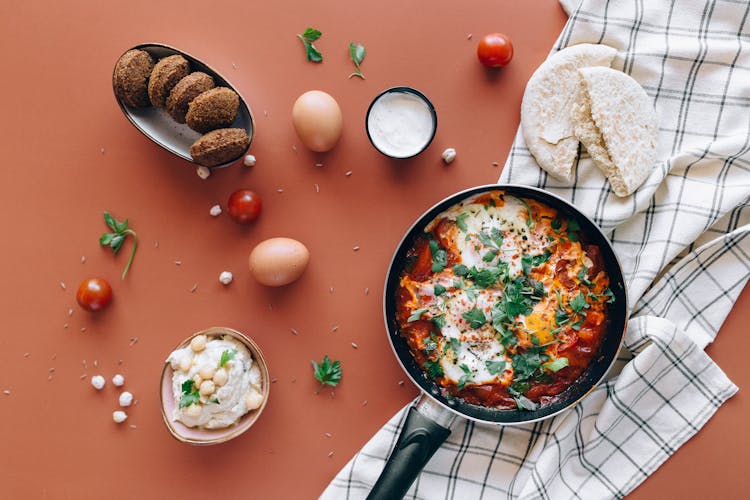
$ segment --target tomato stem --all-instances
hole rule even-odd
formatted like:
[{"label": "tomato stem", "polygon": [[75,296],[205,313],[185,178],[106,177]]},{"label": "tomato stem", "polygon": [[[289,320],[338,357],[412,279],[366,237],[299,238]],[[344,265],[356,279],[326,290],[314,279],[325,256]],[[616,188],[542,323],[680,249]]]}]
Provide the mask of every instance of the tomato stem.
[{"label": "tomato stem", "polygon": [[135,232],[127,228],[123,233],[130,234],[133,238],[133,246],[131,254],[127,262],[122,275],[122,280],[124,280],[132,264],[137,247],[137,236]]}]

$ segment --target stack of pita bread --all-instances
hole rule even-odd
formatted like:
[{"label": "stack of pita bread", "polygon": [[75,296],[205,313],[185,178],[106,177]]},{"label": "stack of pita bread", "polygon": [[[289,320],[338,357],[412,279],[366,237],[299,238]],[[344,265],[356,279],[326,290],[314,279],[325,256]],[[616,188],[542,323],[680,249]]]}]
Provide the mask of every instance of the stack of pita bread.
[{"label": "stack of pita bread", "polygon": [[607,177],[616,195],[623,197],[628,196],[640,186],[656,167],[657,117],[651,101],[641,86],[632,77],[609,67],[616,54],[616,49],[605,45],[579,44],[564,49],[551,56],[537,69],[528,82],[522,102],[521,118],[522,132],[528,148],[542,168],[560,180],[570,182],[579,142],[583,144],[596,165]]}]

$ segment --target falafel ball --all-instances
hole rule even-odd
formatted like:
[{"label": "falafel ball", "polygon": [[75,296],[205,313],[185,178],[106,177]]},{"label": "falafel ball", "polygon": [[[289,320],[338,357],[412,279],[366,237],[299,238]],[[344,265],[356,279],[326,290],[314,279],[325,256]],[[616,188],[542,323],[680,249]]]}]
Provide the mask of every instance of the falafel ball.
[{"label": "falafel ball", "polygon": [[133,107],[147,107],[151,105],[148,94],[148,88],[149,78],[154,67],[154,60],[148,52],[136,49],[132,49],[123,54],[119,59],[116,64],[113,75],[113,86],[115,94],[126,106]]},{"label": "falafel ball", "polygon": [[245,130],[241,128],[224,128],[211,131],[199,138],[190,148],[190,152],[191,156],[195,162],[202,166],[211,167],[232,161],[240,157],[248,148],[250,140]]},{"label": "falafel ball", "polygon": [[174,86],[166,100],[166,110],[173,119],[179,123],[185,123],[185,117],[187,113],[189,103],[200,94],[205,91],[211,89],[215,86],[213,78],[205,73],[201,72],[193,72],[183,78]]},{"label": "falafel ball", "polygon": [[239,97],[237,93],[230,89],[225,87],[218,87],[206,91],[197,96],[190,102],[186,116],[186,123],[190,128],[199,132],[204,133],[212,130],[231,126],[237,115],[239,104]]},{"label": "falafel ball", "polygon": [[187,60],[180,55],[175,54],[164,58],[158,61],[154,67],[148,85],[148,96],[152,104],[157,107],[164,107],[167,97],[175,85],[184,77],[188,75],[189,71],[189,64]]}]

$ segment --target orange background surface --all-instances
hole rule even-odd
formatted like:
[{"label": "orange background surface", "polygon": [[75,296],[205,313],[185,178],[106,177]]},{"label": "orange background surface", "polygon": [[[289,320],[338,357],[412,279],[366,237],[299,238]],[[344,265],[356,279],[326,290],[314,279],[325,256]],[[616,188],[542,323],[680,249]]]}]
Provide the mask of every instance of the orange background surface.
[{"label": "orange background surface", "polygon": [[[417,394],[400,369],[387,342],[382,321],[382,285],[392,252],[409,224],[430,205],[456,190],[496,181],[518,124],[520,101],[526,80],[546,55],[566,19],[556,1],[446,1],[312,2],[308,1],[50,2],[6,0],[0,3],[0,60],[3,70],[0,98],[2,273],[3,334],[0,338],[0,389],[12,392],[0,395],[0,498],[313,498],[319,494],[336,473],[388,418]],[[252,170],[236,164],[201,181],[188,164],[147,141],[122,115],[111,92],[111,72],[117,58],[127,47],[149,41],[171,44],[203,60],[227,77],[242,93],[256,116],[257,134],[250,150],[259,160]],[[231,326],[253,337],[264,350],[274,382],[266,412],[249,432],[226,444],[202,449],[179,443],[169,435],[160,417],[158,387],[163,361],[174,346],[191,333],[212,325]],[[743,444],[750,442],[747,397],[741,392],[632,497],[727,498],[740,495],[747,483]],[[372,149],[363,130],[366,107],[380,90],[403,83],[426,92],[438,110],[439,128],[431,148],[413,161],[394,162]],[[330,154],[312,154],[301,145],[291,125],[290,109],[298,94],[317,87],[335,96],[344,112],[344,134]],[[313,256],[309,267],[298,283],[277,290],[256,285],[247,271],[247,256],[255,244],[271,236],[288,236],[305,242]],[[745,292],[709,353],[741,388],[750,382],[746,362],[749,294]],[[129,220],[142,242],[126,282],[119,279],[131,243],[116,257],[98,245],[104,209]],[[226,215],[210,218],[208,209],[239,187],[253,188],[264,198],[264,213],[252,227],[236,226]],[[493,30],[510,34],[516,48],[514,61],[503,72],[486,72],[474,57],[478,37]],[[88,276],[102,276],[114,285],[113,306],[99,314],[86,313],[75,304],[76,285]],[[344,379],[338,388],[317,395],[309,361],[326,355],[343,361]],[[111,421],[118,393],[109,381],[119,371],[138,401],[124,426]],[[322,65],[308,63],[296,35],[311,25],[324,33],[316,44],[325,57]],[[352,70],[347,48],[351,40],[365,44],[364,81],[346,78]],[[457,148],[459,158],[449,166],[442,165],[440,153],[447,147]],[[94,391],[88,379],[99,372],[109,380],[103,392]],[[234,271],[235,281],[227,288],[217,281],[221,270]]]}]

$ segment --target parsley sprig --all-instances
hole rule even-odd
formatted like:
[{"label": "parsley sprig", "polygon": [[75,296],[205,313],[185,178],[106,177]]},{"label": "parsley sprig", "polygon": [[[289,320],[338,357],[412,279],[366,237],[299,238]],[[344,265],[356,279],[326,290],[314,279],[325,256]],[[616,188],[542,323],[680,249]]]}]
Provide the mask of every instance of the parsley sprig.
[{"label": "parsley sprig", "polygon": [[105,211],[103,215],[106,224],[113,232],[107,232],[102,234],[99,241],[101,246],[111,247],[115,255],[118,254],[124,242],[128,235],[132,236],[133,240],[133,244],[132,251],[122,274],[122,279],[124,280],[132,264],[137,247],[137,236],[135,232],[129,228],[129,222],[127,218],[124,222],[117,221],[109,212]]},{"label": "parsley sprig", "polygon": [[300,39],[305,47],[307,58],[310,62],[318,63],[322,62],[323,58],[322,55],[314,45],[313,43],[321,37],[322,33],[318,30],[309,26],[303,33],[297,35]]},{"label": "parsley sprig", "polygon": [[182,390],[181,397],[179,403],[179,408],[183,408],[196,404],[200,401],[200,396],[198,388],[195,385],[193,379],[188,379],[183,382],[181,389]]},{"label": "parsley sprig", "polygon": [[238,352],[235,348],[231,350],[225,350],[222,352],[218,366],[218,368],[221,368],[226,365],[227,362],[231,360],[236,356]]},{"label": "parsley sprig", "polygon": [[358,44],[353,43],[355,42],[350,42],[349,47],[350,56],[356,68],[356,71],[350,74],[349,77],[357,76],[364,80],[365,78],[361,71],[360,65],[365,57],[366,53],[364,45]]},{"label": "parsley sprig", "polygon": [[320,386],[316,392],[317,395],[326,385],[334,387],[338,385],[342,377],[342,370],[340,361],[331,361],[327,354],[326,354],[320,364],[312,360],[312,364],[314,372],[314,377],[320,382]]}]

